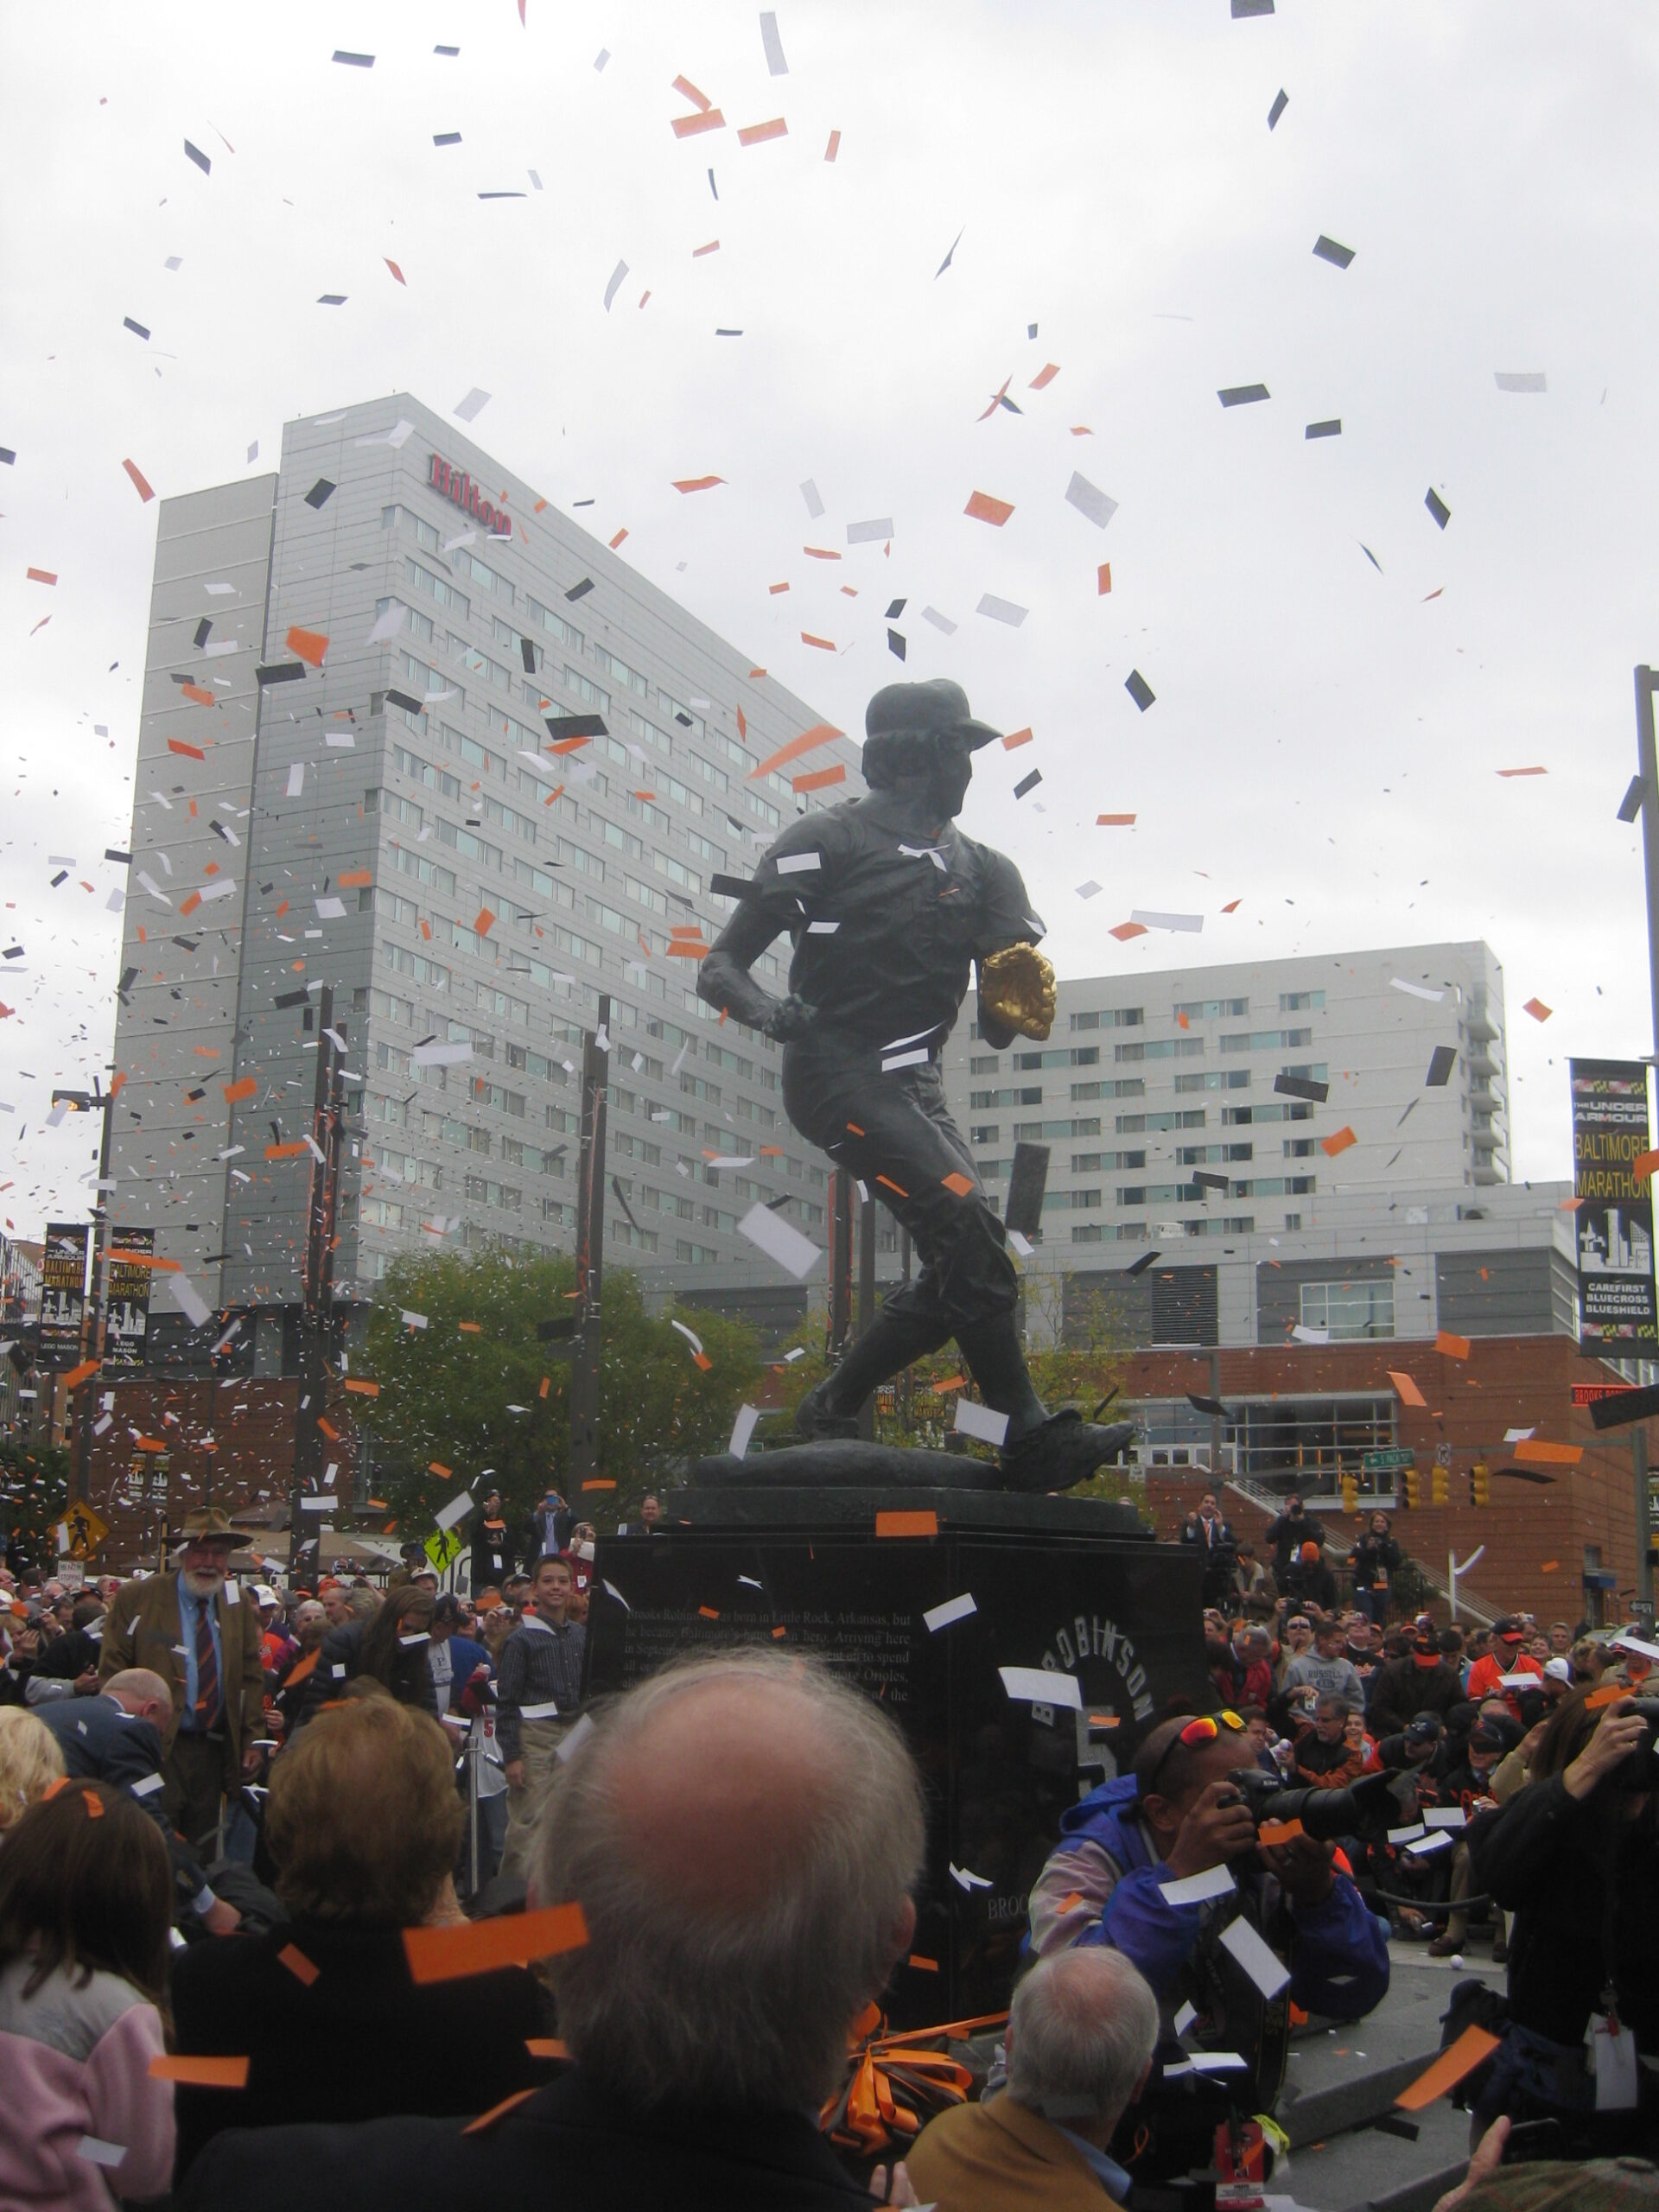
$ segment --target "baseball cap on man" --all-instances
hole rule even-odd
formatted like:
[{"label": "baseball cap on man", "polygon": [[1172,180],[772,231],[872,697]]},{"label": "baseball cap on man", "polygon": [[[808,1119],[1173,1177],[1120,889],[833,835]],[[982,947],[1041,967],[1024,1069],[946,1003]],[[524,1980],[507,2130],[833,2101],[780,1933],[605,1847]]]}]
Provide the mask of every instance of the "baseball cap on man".
[{"label": "baseball cap on man", "polygon": [[966,695],[960,685],[944,677],[923,682],[894,683],[884,687],[869,700],[866,714],[866,737],[915,733],[932,733],[963,738],[972,750],[1000,740],[1002,734],[973,718]]},{"label": "baseball cap on man", "polygon": [[1442,1724],[1438,1717],[1433,1713],[1424,1713],[1415,1717],[1403,1732],[1407,1741],[1419,1743],[1438,1739],[1443,1732]]},{"label": "baseball cap on man", "polygon": [[1503,1615],[1494,1623],[1493,1634],[1505,1643],[1520,1643],[1525,1635],[1524,1625],[1517,1618]]}]

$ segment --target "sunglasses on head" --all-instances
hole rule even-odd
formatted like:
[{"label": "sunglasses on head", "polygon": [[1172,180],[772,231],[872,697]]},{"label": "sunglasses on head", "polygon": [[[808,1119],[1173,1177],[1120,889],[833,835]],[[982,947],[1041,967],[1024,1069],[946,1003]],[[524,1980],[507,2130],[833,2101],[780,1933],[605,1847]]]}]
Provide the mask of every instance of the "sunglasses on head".
[{"label": "sunglasses on head", "polygon": [[1224,1726],[1230,1732],[1244,1732],[1247,1726],[1239,1715],[1229,1708],[1214,1716],[1202,1716],[1188,1721],[1167,1744],[1143,1787],[1142,1796],[1151,1793],[1177,1744],[1192,1748],[1220,1738]]}]

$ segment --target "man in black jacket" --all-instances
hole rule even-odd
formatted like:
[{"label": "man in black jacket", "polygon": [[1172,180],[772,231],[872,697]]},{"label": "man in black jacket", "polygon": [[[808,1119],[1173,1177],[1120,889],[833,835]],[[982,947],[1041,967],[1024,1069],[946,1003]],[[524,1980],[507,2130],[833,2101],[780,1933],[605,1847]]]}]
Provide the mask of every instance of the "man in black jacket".
[{"label": "man in black jacket", "polygon": [[1303,1542],[1319,1534],[1305,1512],[1300,1494],[1293,1491],[1287,1495],[1283,1511],[1270,1522],[1263,1535],[1263,1543],[1273,1548],[1275,1576],[1281,1592],[1286,1589],[1286,1576],[1293,1557],[1298,1554]]},{"label": "man in black jacket", "polygon": [[848,2030],[912,1948],[917,1917],[910,1893],[923,1865],[925,1828],[920,1780],[897,1728],[881,1707],[811,1662],[750,1650],[698,1659],[664,1669],[614,1702],[574,1756],[549,1809],[537,1872],[541,1901],[581,1904],[588,1940],[550,1961],[561,2034],[575,2062],[551,2084],[467,2134],[461,2123],[413,2116],[353,2127],[295,2126],[221,2133],[201,2152],[176,2201],[181,2212],[287,2212],[315,2194],[318,2175],[350,2173],[353,2212],[405,2212],[412,2202],[581,2205],[586,2212],[867,2212],[873,2199],[849,2177],[815,2120],[846,2076]]},{"label": "man in black jacket", "polygon": [[1459,1669],[1443,1656],[1433,1630],[1417,1633],[1413,1649],[1405,1658],[1388,1662],[1374,1678],[1367,1706],[1369,1732],[1377,1739],[1403,1732],[1418,1714],[1427,1712],[1443,1717],[1465,1700]]}]

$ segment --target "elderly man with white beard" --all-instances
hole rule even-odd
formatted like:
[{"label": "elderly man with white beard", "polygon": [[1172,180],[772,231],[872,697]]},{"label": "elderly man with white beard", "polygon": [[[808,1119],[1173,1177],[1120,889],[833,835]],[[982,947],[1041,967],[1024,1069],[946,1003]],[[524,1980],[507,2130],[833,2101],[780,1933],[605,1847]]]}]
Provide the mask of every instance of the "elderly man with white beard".
[{"label": "elderly man with white beard", "polygon": [[264,1683],[259,1616],[227,1573],[236,1540],[227,1516],[217,1509],[205,1507],[187,1516],[175,1572],[123,1585],[106,1617],[99,1667],[100,1685],[129,1669],[148,1669],[167,1683],[173,1707],[162,1729],[163,1806],[175,1827],[202,1856],[216,1857],[225,1793],[260,1770]]}]

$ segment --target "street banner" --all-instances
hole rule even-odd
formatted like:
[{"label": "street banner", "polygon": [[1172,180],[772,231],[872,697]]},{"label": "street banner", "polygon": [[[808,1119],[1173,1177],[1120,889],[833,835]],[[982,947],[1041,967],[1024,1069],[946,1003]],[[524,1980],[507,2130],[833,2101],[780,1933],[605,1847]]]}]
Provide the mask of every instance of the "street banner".
[{"label": "street banner", "polygon": [[117,1370],[141,1370],[146,1365],[152,1270],[148,1262],[154,1255],[156,1230],[151,1228],[115,1230],[107,1262],[104,1366]]},{"label": "street banner", "polygon": [[45,1231],[42,1261],[39,1363],[47,1370],[66,1370],[79,1363],[85,1303],[85,1287],[90,1231],[87,1224],[48,1224]]},{"label": "street banner", "polygon": [[1573,1116],[1575,1210],[1581,1348],[1587,1353],[1619,1357],[1651,1357],[1659,1351],[1659,1311],[1656,1303],[1651,1185],[1635,1179],[1635,1163],[1649,1150],[1647,1070],[1643,1062],[1570,1061]]}]

